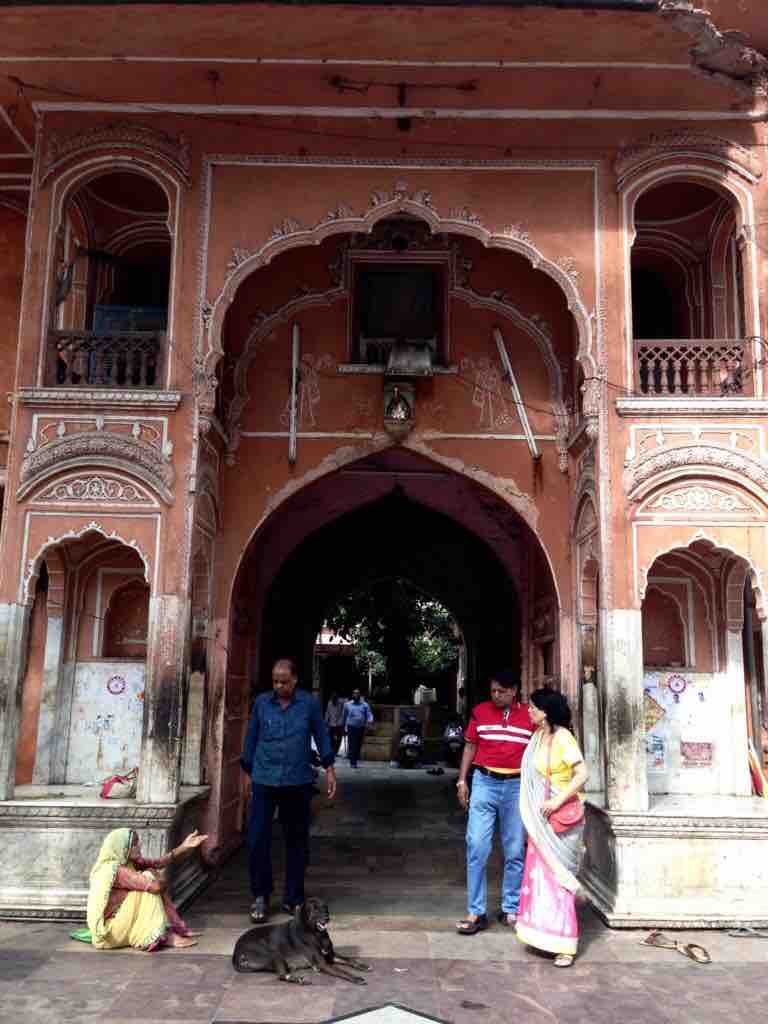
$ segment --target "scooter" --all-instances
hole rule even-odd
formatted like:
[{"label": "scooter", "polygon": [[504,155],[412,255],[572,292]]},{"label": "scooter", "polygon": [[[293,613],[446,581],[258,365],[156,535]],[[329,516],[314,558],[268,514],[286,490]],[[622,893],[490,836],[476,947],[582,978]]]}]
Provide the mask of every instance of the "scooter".
[{"label": "scooter", "polygon": [[449,767],[459,767],[464,746],[464,729],[458,717],[448,720],[443,733],[443,749],[444,759]]},{"label": "scooter", "polygon": [[401,721],[399,731],[398,755],[397,760],[401,768],[414,768],[420,762],[423,749],[422,724],[414,715],[406,715]]}]

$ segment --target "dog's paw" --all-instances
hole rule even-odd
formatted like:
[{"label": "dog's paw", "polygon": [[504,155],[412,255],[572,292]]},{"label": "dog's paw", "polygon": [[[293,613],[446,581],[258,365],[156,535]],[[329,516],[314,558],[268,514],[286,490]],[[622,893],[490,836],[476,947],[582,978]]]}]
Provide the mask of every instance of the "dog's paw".
[{"label": "dog's paw", "polygon": [[350,977],[350,981],[357,985],[363,985],[363,986],[367,985],[367,981],[365,979],[356,977]]}]

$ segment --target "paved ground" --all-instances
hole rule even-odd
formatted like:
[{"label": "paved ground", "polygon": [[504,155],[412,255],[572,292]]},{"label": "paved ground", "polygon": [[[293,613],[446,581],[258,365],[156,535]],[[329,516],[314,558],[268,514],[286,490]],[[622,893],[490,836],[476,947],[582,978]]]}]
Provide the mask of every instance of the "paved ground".
[{"label": "paved ground", "polygon": [[[677,939],[704,943],[714,963],[699,967],[677,953],[640,946],[644,933],[610,931],[584,906],[580,908],[582,938],[580,958],[571,970],[556,971],[548,958],[524,949],[501,925],[472,938],[457,936],[452,925],[463,911],[463,817],[453,809],[453,772],[439,778],[366,766],[357,772],[340,769],[341,797],[333,808],[318,800],[309,891],[325,896],[332,910],[332,937],[340,950],[362,956],[374,965],[365,988],[320,976],[306,989],[283,984],[266,975],[235,975],[229,962],[234,941],[248,926],[244,858],[235,858],[186,914],[190,923],[206,931],[197,947],[148,955],[130,951],[99,952],[67,939],[68,925],[0,923],[0,1023],[47,1024],[66,1021],[150,1024],[157,1021],[283,1024],[325,1021],[391,1002],[455,1024],[508,1024],[724,1024],[751,1024],[765,1017],[768,940],[730,938],[723,932],[675,933]],[[498,861],[492,868],[493,907],[498,891]],[[390,1024],[381,1014],[377,1024]]]}]

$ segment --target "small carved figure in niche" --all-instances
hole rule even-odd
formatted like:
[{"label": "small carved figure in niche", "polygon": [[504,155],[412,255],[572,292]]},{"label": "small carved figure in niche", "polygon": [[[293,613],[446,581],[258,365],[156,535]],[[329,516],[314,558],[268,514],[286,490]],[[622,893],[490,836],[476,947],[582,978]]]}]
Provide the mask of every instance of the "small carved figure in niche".
[{"label": "small carved figure in niche", "polygon": [[402,421],[406,421],[411,419],[411,409],[407,401],[401,393],[399,388],[395,386],[392,392],[392,396],[386,408],[386,415],[387,419]]}]

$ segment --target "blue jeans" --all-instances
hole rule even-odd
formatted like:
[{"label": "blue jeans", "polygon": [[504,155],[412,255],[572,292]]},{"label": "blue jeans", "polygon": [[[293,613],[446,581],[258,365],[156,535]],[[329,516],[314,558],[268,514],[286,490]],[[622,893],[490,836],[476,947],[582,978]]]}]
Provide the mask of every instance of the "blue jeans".
[{"label": "blue jeans", "polygon": [[473,778],[466,838],[468,913],[475,915],[486,914],[487,889],[486,864],[491,851],[497,816],[499,821],[504,864],[501,900],[501,909],[508,913],[517,913],[525,858],[526,835],[520,814],[520,778],[515,777],[506,781],[489,777],[475,770]]},{"label": "blue jeans", "polygon": [[310,785],[275,787],[253,784],[248,830],[249,862],[253,898],[263,897],[268,900],[273,890],[272,861],[272,829],[274,816],[277,809],[284,836],[286,851],[286,875],[283,901],[293,907],[305,901],[304,880],[309,854],[310,806],[314,788]]}]

